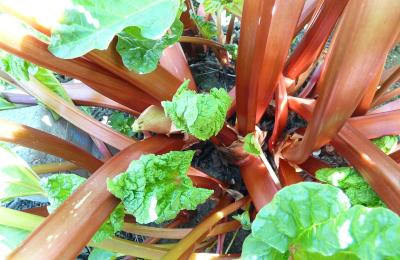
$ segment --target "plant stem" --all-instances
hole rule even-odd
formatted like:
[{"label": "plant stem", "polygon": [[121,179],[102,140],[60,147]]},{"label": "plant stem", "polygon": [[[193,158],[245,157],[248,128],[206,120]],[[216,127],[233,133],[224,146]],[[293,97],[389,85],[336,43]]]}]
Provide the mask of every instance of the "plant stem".
[{"label": "plant stem", "polygon": [[35,165],[31,167],[33,171],[37,174],[42,174],[58,172],[62,172],[75,170],[80,169],[80,167],[72,163],[67,161],[63,161],[63,162]]},{"label": "plant stem", "polygon": [[200,37],[185,36],[181,36],[179,42],[184,43],[188,43],[206,45],[219,49],[225,49],[223,45],[219,43],[212,40],[207,39]]}]

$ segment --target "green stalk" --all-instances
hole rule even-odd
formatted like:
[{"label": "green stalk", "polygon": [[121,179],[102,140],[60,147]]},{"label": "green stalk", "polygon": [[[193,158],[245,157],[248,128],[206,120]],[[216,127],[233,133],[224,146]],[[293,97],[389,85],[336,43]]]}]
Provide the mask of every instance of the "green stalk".
[{"label": "green stalk", "polygon": [[[166,249],[152,245],[147,245],[117,238],[113,238],[106,240],[99,243],[94,243],[90,242],[89,246],[97,247],[102,249],[127,255],[139,257],[147,259],[158,259],[162,257],[167,252]],[[0,207],[0,225],[16,228],[31,232],[35,230],[44,220],[44,217],[38,216],[28,213],[7,208]]]}]

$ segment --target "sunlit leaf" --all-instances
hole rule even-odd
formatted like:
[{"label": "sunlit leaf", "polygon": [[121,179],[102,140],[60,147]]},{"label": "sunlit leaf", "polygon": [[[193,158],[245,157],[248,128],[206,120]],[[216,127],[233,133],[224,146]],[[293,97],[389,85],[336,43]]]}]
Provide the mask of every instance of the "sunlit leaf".
[{"label": "sunlit leaf", "polygon": [[6,201],[14,198],[19,197],[34,195],[43,195],[44,192],[40,185],[40,181],[39,178],[26,163],[21,158],[8,148],[1,144],[0,145],[0,201]]},{"label": "sunlit leaf", "polygon": [[142,36],[151,39],[159,39],[171,25],[175,19],[180,6],[180,0],[146,0],[136,1],[124,0],[116,1],[111,4],[105,0],[72,0],[72,5],[65,9],[63,17],[53,29],[50,42],[49,49],[53,54],[61,58],[73,58],[81,56],[94,49],[98,49],[102,50],[106,49],[115,35],[119,33],[127,27],[135,26],[139,29]]},{"label": "sunlit leaf", "polygon": [[22,243],[22,241],[31,233],[28,231],[2,225],[0,225],[0,258],[2,259],[6,259],[6,256],[9,254]]},{"label": "sunlit leaf", "polygon": [[341,190],[332,186],[308,182],[288,186],[277,193],[272,201],[260,210],[252,225],[252,234],[244,241],[242,259],[288,259],[289,255],[291,259],[395,259],[400,258],[400,218],[393,212],[384,208],[369,208],[358,205],[351,207],[348,199]]},{"label": "sunlit leaf", "polygon": [[[50,204],[48,207],[50,213],[60,206],[75,190],[86,181],[86,179],[77,175],[73,174],[56,174],[46,178],[41,179],[41,184],[44,190],[46,191]],[[122,229],[124,218],[124,210],[121,204],[116,207],[116,208],[106,220],[92,238],[93,242],[97,243],[102,241],[115,235],[114,234]]]},{"label": "sunlit leaf", "polygon": [[167,33],[158,40],[154,40],[142,37],[139,27],[128,27],[118,34],[118,40],[116,48],[121,57],[124,64],[127,68],[141,74],[151,72],[156,69],[164,49],[178,41],[183,31],[183,25],[178,16]]}]

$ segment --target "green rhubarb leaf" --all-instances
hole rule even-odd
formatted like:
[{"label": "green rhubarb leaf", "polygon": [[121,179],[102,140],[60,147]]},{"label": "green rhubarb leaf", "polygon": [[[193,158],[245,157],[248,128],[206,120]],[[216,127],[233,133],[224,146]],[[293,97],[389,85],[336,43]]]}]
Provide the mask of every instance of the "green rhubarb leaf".
[{"label": "green rhubarb leaf", "polygon": [[397,144],[398,140],[398,137],[396,136],[382,136],[384,137],[377,138],[372,140],[373,143],[380,149],[385,153],[388,154],[392,151]]},{"label": "green rhubarb leaf", "polygon": [[204,18],[195,14],[191,13],[191,17],[195,23],[200,32],[201,36],[208,39],[213,39],[211,38],[217,37],[217,32],[216,25],[212,22],[208,21],[204,21]]},{"label": "green rhubarb leaf", "polygon": [[339,188],[343,190],[350,200],[352,205],[362,205],[370,207],[374,207],[385,206],[385,205],[378,196],[369,185],[358,172],[358,171],[351,167],[339,167],[335,168],[327,168],[319,169],[316,173],[316,178],[319,180]]},{"label": "green rhubarb leaf", "polygon": [[[48,210],[51,214],[57,208],[81,185],[86,181],[86,179],[77,175],[73,174],[56,174],[47,178],[43,178],[41,181],[42,188],[46,191],[50,204],[48,207]],[[124,208],[120,203],[116,208],[111,214],[110,216],[102,225],[92,238],[93,243],[98,243],[110,237],[114,236],[114,234],[122,229],[124,218]]]},{"label": "green rhubarb leaf", "polygon": [[6,259],[9,254],[23,242],[23,240],[31,233],[28,231],[16,228],[0,225],[0,259]]},{"label": "green rhubarb leaf", "polygon": [[15,198],[20,197],[35,195],[43,195],[44,192],[40,185],[40,180],[39,178],[28,165],[25,161],[24,161],[16,154],[10,149],[1,144],[0,145],[0,202],[7,201]]},{"label": "green rhubarb leaf", "polygon": [[12,103],[1,97],[0,98],[0,111],[3,110],[12,109],[18,107],[13,103]]},{"label": "green rhubarb leaf", "polygon": [[249,211],[247,210],[246,209],[243,213],[236,215],[232,216],[232,218],[240,222],[244,230],[250,230],[251,228],[251,224]]},{"label": "green rhubarb leaf", "polygon": [[294,259],[398,259],[400,255],[400,218],[390,210],[383,208],[369,208],[359,205],[350,208],[349,200],[341,190],[333,186],[315,183],[305,182],[289,186],[279,191],[271,202],[262,208],[257,215],[252,225],[252,234],[244,241],[242,259],[288,259],[289,255]]},{"label": "green rhubarb leaf", "polygon": [[179,16],[175,20],[171,27],[169,32],[168,32],[158,40],[154,40],[142,37],[138,27],[128,27],[118,34],[118,40],[116,48],[121,57],[124,64],[128,69],[140,74],[149,73],[156,69],[164,49],[177,42],[182,34],[183,30],[183,23],[180,21]]},{"label": "green rhubarb leaf", "polygon": [[230,97],[227,92],[223,89],[212,88],[209,94],[198,94],[188,88],[189,81],[187,80],[179,88],[171,101],[163,101],[162,105],[166,114],[172,121],[176,127],[196,137],[201,140],[206,140],[211,137],[216,135],[221,129],[225,121],[226,114],[232,102]]},{"label": "green rhubarb leaf", "polygon": [[107,185],[108,189],[113,195],[122,200],[123,203],[128,212],[134,215],[138,223],[143,224],[153,222],[160,223],[175,218],[180,211],[185,209],[190,210],[196,209],[197,205],[204,203],[213,192],[212,190],[194,187],[192,181],[186,174],[190,166],[194,151],[174,151],[161,155],[148,154],[150,155],[142,155],[139,160],[132,161],[127,171],[118,175],[112,179],[107,179]]},{"label": "green rhubarb leaf", "polygon": [[262,149],[260,145],[256,139],[254,133],[250,133],[246,135],[244,139],[244,143],[243,148],[247,153],[257,156],[261,155],[262,151]]},{"label": "green rhubarb leaf", "polygon": [[64,13],[58,24],[53,28],[49,48],[52,53],[58,57],[63,58],[75,58],[83,55],[94,49],[104,50],[108,47],[114,36],[126,28],[132,26],[137,27],[143,37],[155,40],[161,38],[174,21],[178,13],[181,2],[180,0],[142,0],[138,1],[122,0],[112,2],[105,0],[71,0],[71,5],[64,10]]},{"label": "green rhubarb leaf", "polygon": [[108,123],[109,126],[113,129],[121,133],[130,137],[134,136],[133,135],[132,125],[134,122],[134,118],[130,116],[125,118],[125,114],[122,112],[114,112],[110,117]]}]

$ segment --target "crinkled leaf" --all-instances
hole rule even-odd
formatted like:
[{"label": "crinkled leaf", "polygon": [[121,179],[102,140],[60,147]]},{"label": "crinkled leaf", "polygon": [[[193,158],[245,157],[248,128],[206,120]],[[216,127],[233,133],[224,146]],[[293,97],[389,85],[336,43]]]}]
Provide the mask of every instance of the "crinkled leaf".
[{"label": "crinkled leaf", "polygon": [[15,248],[17,248],[30,233],[28,231],[16,228],[0,225],[0,259],[6,259],[6,256],[10,254]]},{"label": "crinkled leaf", "polygon": [[[47,178],[43,178],[41,181],[42,188],[46,191],[50,204],[48,207],[48,211],[51,213],[63,203],[76,189],[86,181],[86,179],[77,175],[73,174],[56,174]],[[92,238],[92,241],[96,243],[103,241],[105,239],[112,237],[114,234],[122,229],[124,218],[124,210],[121,204],[116,207],[116,208],[102,225]]]},{"label": "crinkled leaf", "polygon": [[388,154],[392,151],[397,144],[398,140],[398,137],[396,136],[382,136],[384,137],[377,138],[372,140],[373,143],[380,149],[385,153]]},{"label": "crinkled leaf", "polygon": [[159,39],[171,25],[175,19],[179,10],[180,4],[180,0],[142,0],[138,1],[122,0],[112,2],[105,0],[71,0],[71,5],[65,9],[63,16],[59,23],[53,28],[49,48],[52,53],[58,57],[63,58],[75,58],[83,55],[94,49],[98,49],[102,50],[106,49],[115,35],[119,33],[127,27],[134,26],[138,27],[142,36],[151,39]]},{"label": "crinkled leaf", "polygon": [[338,167],[336,168],[327,168],[319,169],[316,173],[316,178],[319,180],[327,183],[337,187],[343,190],[350,200],[352,205],[362,205],[370,207],[385,206],[378,196],[369,185],[358,172],[358,171],[351,167]]},{"label": "crinkled leaf", "polygon": [[223,89],[212,88],[209,94],[198,94],[188,88],[189,81],[185,81],[177,91],[172,100],[173,101],[163,101],[162,105],[166,114],[172,121],[176,127],[202,140],[206,140],[211,137],[216,135],[221,129],[225,121],[226,114],[232,102],[230,97],[227,92]]},{"label": "crinkled leaf", "polygon": [[242,213],[237,215],[232,216],[232,218],[240,222],[244,230],[250,230],[251,228],[251,224],[249,212],[250,211],[246,210]]},{"label": "crinkled leaf", "polygon": [[245,241],[242,254],[242,259],[288,259],[288,254],[292,255],[292,259],[398,259],[400,255],[400,219],[396,214],[385,208],[368,208],[358,205],[350,208],[349,200],[341,190],[330,185],[304,182],[289,186],[279,191],[271,202],[261,209],[257,215],[252,225],[252,233]]},{"label": "crinkled leaf", "polygon": [[12,109],[18,107],[13,103],[12,103],[1,97],[0,98],[0,111],[3,110]]},{"label": "crinkled leaf", "polygon": [[225,48],[231,56],[231,59],[235,61],[237,59],[238,51],[238,45],[236,44],[225,44],[224,46]]},{"label": "crinkled leaf", "polygon": [[161,155],[148,154],[150,155],[142,155],[139,160],[132,161],[127,171],[118,175],[112,179],[107,180],[107,186],[109,191],[116,197],[121,199],[127,211],[135,216],[137,222],[143,224],[149,223],[154,221],[160,223],[175,218],[180,211],[185,209],[190,210],[196,209],[197,205],[204,203],[213,192],[212,190],[194,187],[192,181],[186,174],[190,166],[194,151],[174,151]]},{"label": "crinkled leaf", "polygon": [[0,144],[0,201],[6,201],[14,198],[19,197],[44,194],[44,192],[40,185],[40,181],[39,177],[35,174],[25,161],[24,161],[16,154],[10,149]]},{"label": "crinkled leaf", "polygon": [[121,57],[124,64],[127,68],[137,73],[149,73],[153,71],[157,68],[158,63],[165,48],[177,42],[182,34],[183,30],[183,24],[178,17],[172,25],[169,32],[168,32],[158,40],[154,40],[142,37],[138,28],[139,27],[128,27],[118,34],[118,40],[116,48]]},{"label": "crinkled leaf", "polygon": [[195,23],[200,32],[201,36],[208,39],[212,39],[212,38],[217,36],[217,32],[216,25],[212,22],[208,21],[204,21],[204,18],[195,14],[191,13],[191,17]]},{"label": "crinkled leaf", "polygon": [[88,260],[112,260],[116,259],[117,255],[118,254],[108,251],[98,248],[94,248],[90,254]]},{"label": "crinkled leaf", "polygon": [[46,178],[42,178],[40,183],[44,190],[46,191],[50,205],[47,207],[49,212],[51,213],[63,203],[78,187],[86,181],[86,179],[77,175],[73,174],[55,174]]},{"label": "crinkled leaf", "polygon": [[122,112],[114,112],[110,117],[108,123],[109,126],[113,129],[121,133],[130,137],[132,137],[133,136],[132,125],[134,122],[134,118],[130,116],[126,117],[124,113]]},{"label": "crinkled leaf", "polygon": [[254,133],[250,133],[245,136],[244,141],[243,149],[248,153],[253,155],[258,156],[262,153],[262,149],[260,145],[255,137]]}]

